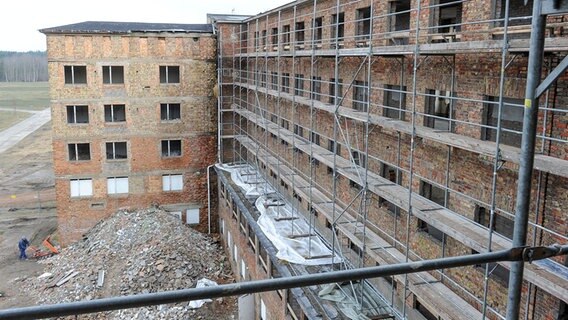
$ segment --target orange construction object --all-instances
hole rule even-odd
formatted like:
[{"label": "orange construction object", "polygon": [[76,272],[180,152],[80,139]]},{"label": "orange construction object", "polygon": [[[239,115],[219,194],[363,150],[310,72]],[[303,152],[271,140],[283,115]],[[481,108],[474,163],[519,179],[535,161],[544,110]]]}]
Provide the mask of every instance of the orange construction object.
[{"label": "orange construction object", "polygon": [[51,244],[50,240],[50,236],[48,236],[43,242],[42,244],[47,248],[54,254],[59,254],[58,250]]}]

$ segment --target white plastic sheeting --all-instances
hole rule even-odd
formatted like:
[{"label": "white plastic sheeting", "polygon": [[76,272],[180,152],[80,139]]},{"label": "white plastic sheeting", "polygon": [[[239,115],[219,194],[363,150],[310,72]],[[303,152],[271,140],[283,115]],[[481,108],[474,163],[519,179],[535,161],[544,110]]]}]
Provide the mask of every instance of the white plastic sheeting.
[{"label": "white plastic sheeting", "polygon": [[[315,231],[300,214],[288,204],[266,195],[275,193],[274,189],[261,177],[257,173],[255,169],[250,166],[237,166],[217,165],[221,169],[230,172],[233,182],[241,188],[247,196],[259,196],[254,204],[261,214],[257,222],[261,229],[276,248],[278,258],[292,263],[304,265],[323,265],[332,263],[332,252],[315,233]],[[336,256],[333,261],[337,263],[343,260]]]},{"label": "white plastic sheeting", "polygon": [[[199,280],[198,281],[196,287],[197,288],[201,288],[215,286],[219,285],[214,281],[206,278],[203,278]],[[210,299],[203,299],[201,300],[194,300],[189,302],[189,308],[194,309],[200,308],[201,306],[207,302],[212,302],[212,300]]]}]

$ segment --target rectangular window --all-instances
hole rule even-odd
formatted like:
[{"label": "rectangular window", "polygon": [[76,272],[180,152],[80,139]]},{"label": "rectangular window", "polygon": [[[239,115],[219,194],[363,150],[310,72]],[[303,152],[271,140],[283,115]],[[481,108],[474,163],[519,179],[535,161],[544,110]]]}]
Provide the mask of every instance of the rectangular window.
[{"label": "rectangular window", "polygon": [[289,93],[290,83],[290,77],[289,73],[283,73],[282,76],[282,91],[288,93]]},{"label": "rectangular window", "polygon": [[67,113],[67,123],[70,124],[89,123],[89,119],[88,106],[84,105],[77,105],[79,106],[71,105],[73,106],[68,106],[66,107]]},{"label": "rectangular window", "polygon": [[[343,94],[343,83],[342,79],[337,80],[332,78],[331,80],[330,78],[329,89],[329,104],[335,104],[340,102]],[[337,93],[336,90],[336,85],[337,87]],[[337,100],[336,98],[337,95]]]},{"label": "rectangular window", "polygon": [[272,28],[271,35],[272,37],[271,41],[274,48],[275,49],[277,49],[278,41],[278,28],[276,27],[277,28]]},{"label": "rectangular window", "polygon": [[[522,99],[517,99],[507,98],[503,97],[503,106],[501,112],[501,132],[500,143],[516,147],[520,147],[521,143],[524,112],[524,103]],[[484,107],[483,119],[484,125],[489,126],[482,129],[482,140],[496,141],[497,132],[496,130],[499,111],[498,103],[499,99],[498,97],[486,97],[487,102]]]},{"label": "rectangular window", "polygon": [[404,120],[404,111],[406,107],[406,86],[390,85],[385,85],[384,94],[384,101],[383,116],[390,118]]},{"label": "rectangular window", "polygon": [[448,33],[459,32],[461,27],[460,25],[462,21],[462,2],[457,2],[453,0],[438,0],[433,3],[437,2],[438,6],[432,10],[434,24],[438,26],[437,31],[439,33]]},{"label": "rectangular window", "polygon": [[[496,212],[495,212],[494,216],[493,231],[509,239],[513,239],[514,222],[512,219]],[[476,205],[474,217],[475,221],[480,224],[486,227],[489,227],[490,221],[490,210],[480,206]]]},{"label": "rectangular window", "polygon": [[303,137],[303,132],[304,128],[297,124],[294,124],[294,134],[299,135],[301,137]]},{"label": "rectangular window", "polygon": [[106,159],[109,160],[127,159],[127,142],[107,142],[106,145]]},{"label": "rectangular window", "polygon": [[410,0],[401,0],[395,1],[390,2],[390,6],[389,13],[392,13],[389,17],[389,31],[404,31],[409,30],[410,26]]},{"label": "rectangular window", "polygon": [[427,89],[426,94],[425,109],[425,113],[432,116],[424,116],[424,125],[431,128],[444,131],[450,131],[450,121],[445,119],[450,119],[451,93],[448,91]]},{"label": "rectangular window", "polygon": [[310,94],[311,99],[316,100],[321,100],[321,77],[314,77],[316,76],[312,77],[311,87]]},{"label": "rectangular window", "polygon": [[164,121],[170,121],[177,120],[181,119],[181,105],[178,103],[162,103],[161,105],[160,103],[160,108],[161,120]]},{"label": "rectangular window", "polygon": [[129,192],[129,188],[128,177],[111,177],[107,178],[107,193],[110,194],[124,194]]},{"label": "rectangular window", "polygon": [[434,202],[435,203],[445,207],[445,193],[444,189],[438,187],[427,182],[423,181],[421,181],[420,188],[420,195]]},{"label": "rectangular window", "polygon": [[354,164],[359,166],[364,167],[366,166],[366,155],[363,153],[359,151],[353,151],[352,154]]},{"label": "rectangular window", "polygon": [[177,157],[182,155],[182,151],[181,140],[162,140],[161,143],[161,153],[162,157]]},{"label": "rectangular window", "polygon": [[92,180],[93,179],[71,179],[70,182],[70,196],[73,197],[82,197],[91,196],[93,195]]},{"label": "rectangular window", "polygon": [[159,67],[160,75],[160,83],[165,84],[176,83],[180,83],[180,67],[178,66],[161,66]]},{"label": "rectangular window", "polygon": [[122,66],[104,66],[102,67],[103,71],[103,83],[106,84],[124,84],[124,67]]},{"label": "rectangular window", "polygon": [[320,44],[322,42],[323,24],[323,17],[318,17],[313,20],[313,31],[314,33],[313,38],[316,44]]},{"label": "rectangular window", "polygon": [[126,121],[125,112],[125,105],[123,104],[116,104],[114,105],[104,105],[105,113],[105,122],[124,122]]},{"label": "rectangular window", "polygon": [[281,119],[281,125],[284,129],[289,130],[289,121],[285,120],[286,119]]},{"label": "rectangular window", "polygon": [[341,154],[341,145],[339,144],[336,145],[335,141],[330,139],[329,141],[328,139],[328,150],[332,152],[333,154],[334,148],[338,148],[336,150],[336,154],[339,155]]},{"label": "rectangular window", "polygon": [[278,73],[276,72],[272,72],[271,75],[271,82],[272,84],[271,89],[274,90],[278,90]]},{"label": "rectangular window", "polygon": [[[400,184],[400,177],[397,170],[395,168],[384,163],[381,163],[381,176],[396,184]],[[386,207],[387,211],[394,214],[399,215],[399,208],[392,203],[381,197],[379,197],[379,206]]]},{"label": "rectangular window", "polygon": [[267,47],[267,31],[265,30],[263,30],[261,34],[261,38],[263,50],[266,51]]},{"label": "rectangular window", "polygon": [[258,51],[259,43],[259,32],[254,32],[254,47],[256,51]]},{"label": "rectangular window", "polygon": [[345,16],[344,12],[342,12],[338,14],[332,14],[332,19],[331,26],[330,37],[332,40],[332,48],[335,48],[337,42],[342,42],[338,44],[341,46],[343,45],[344,36]]},{"label": "rectangular window", "polygon": [[320,135],[315,132],[311,132],[310,140],[313,144],[314,143],[319,146],[320,144]]},{"label": "rectangular window", "polygon": [[[445,206],[445,194],[444,190],[429,183],[421,180],[420,189],[420,195],[442,206]],[[435,239],[439,241],[443,241],[443,232],[440,230],[419,219],[418,220],[418,229],[422,231],[426,232]]]},{"label": "rectangular window", "polygon": [[370,7],[367,7],[356,10],[356,43],[358,47],[363,47],[369,45],[368,40],[370,39],[371,21],[371,11]]},{"label": "rectangular window", "polygon": [[443,239],[443,232],[440,230],[430,225],[424,221],[420,219],[418,219],[418,230],[427,233],[433,238],[436,240],[441,242]]},{"label": "rectangular window", "polygon": [[295,27],[295,34],[296,48],[298,49],[302,49],[304,48],[305,34],[305,26],[304,22],[296,22]]},{"label": "rectangular window", "polygon": [[178,191],[183,190],[183,175],[181,174],[168,174],[162,176],[163,191]]},{"label": "rectangular window", "polygon": [[289,43],[290,45],[290,38],[291,34],[290,29],[290,25],[284,25],[283,28],[282,41],[284,45],[284,50],[289,50],[290,48]]},{"label": "rectangular window", "polygon": [[68,144],[69,161],[82,161],[89,160],[91,159],[90,154],[90,144],[88,143],[78,143],[76,144]]},{"label": "rectangular window", "polygon": [[369,97],[369,90],[367,81],[362,81],[356,80],[353,86],[353,109],[358,111],[367,112],[368,103]]},{"label": "rectangular window", "polygon": [[86,66],[64,66],[65,82],[65,84],[86,84],[87,82],[87,73]]},{"label": "rectangular window", "polygon": [[294,93],[294,95],[302,96],[303,95],[304,87],[304,75],[302,74],[295,74]]}]

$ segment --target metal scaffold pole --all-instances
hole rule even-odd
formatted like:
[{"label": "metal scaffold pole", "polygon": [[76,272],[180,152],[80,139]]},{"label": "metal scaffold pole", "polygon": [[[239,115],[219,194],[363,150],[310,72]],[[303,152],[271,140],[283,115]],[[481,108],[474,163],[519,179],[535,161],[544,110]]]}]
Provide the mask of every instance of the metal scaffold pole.
[{"label": "metal scaffold pole", "polygon": [[[541,79],[546,18],[541,12],[540,2],[535,2],[533,6],[532,27],[527,71],[528,69],[525,97],[525,105],[521,146],[520,164],[516,200],[516,207],[512,248],[525,246],[527,233],[530,203],[531,188],[538,114],[538,98],[536,91]],[[515,320],[519,318],[521,294],[524,269],[524,262],[518,261],[511,264],[509,283],[507,311],[507,320]]]}]

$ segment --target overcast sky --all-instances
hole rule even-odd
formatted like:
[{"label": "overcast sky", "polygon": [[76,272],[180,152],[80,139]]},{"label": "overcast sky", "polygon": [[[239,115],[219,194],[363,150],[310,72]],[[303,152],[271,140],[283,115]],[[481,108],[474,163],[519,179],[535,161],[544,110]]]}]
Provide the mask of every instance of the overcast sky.
[{"label": "overcast sky", "polygon": [[127,1],[123,0],[97,0],[93,1],[61,0],[44,1],[40,0],[25,1],[19,0],[4,0],[0,6],[0,51],[25,51],[46,50],[45,36],[37,31],[41,29],[86,21],[114,21],[137,22],[178,23],[206,23],[206,13],[257,14],[290,2],[291,0],[150,0]]}]

